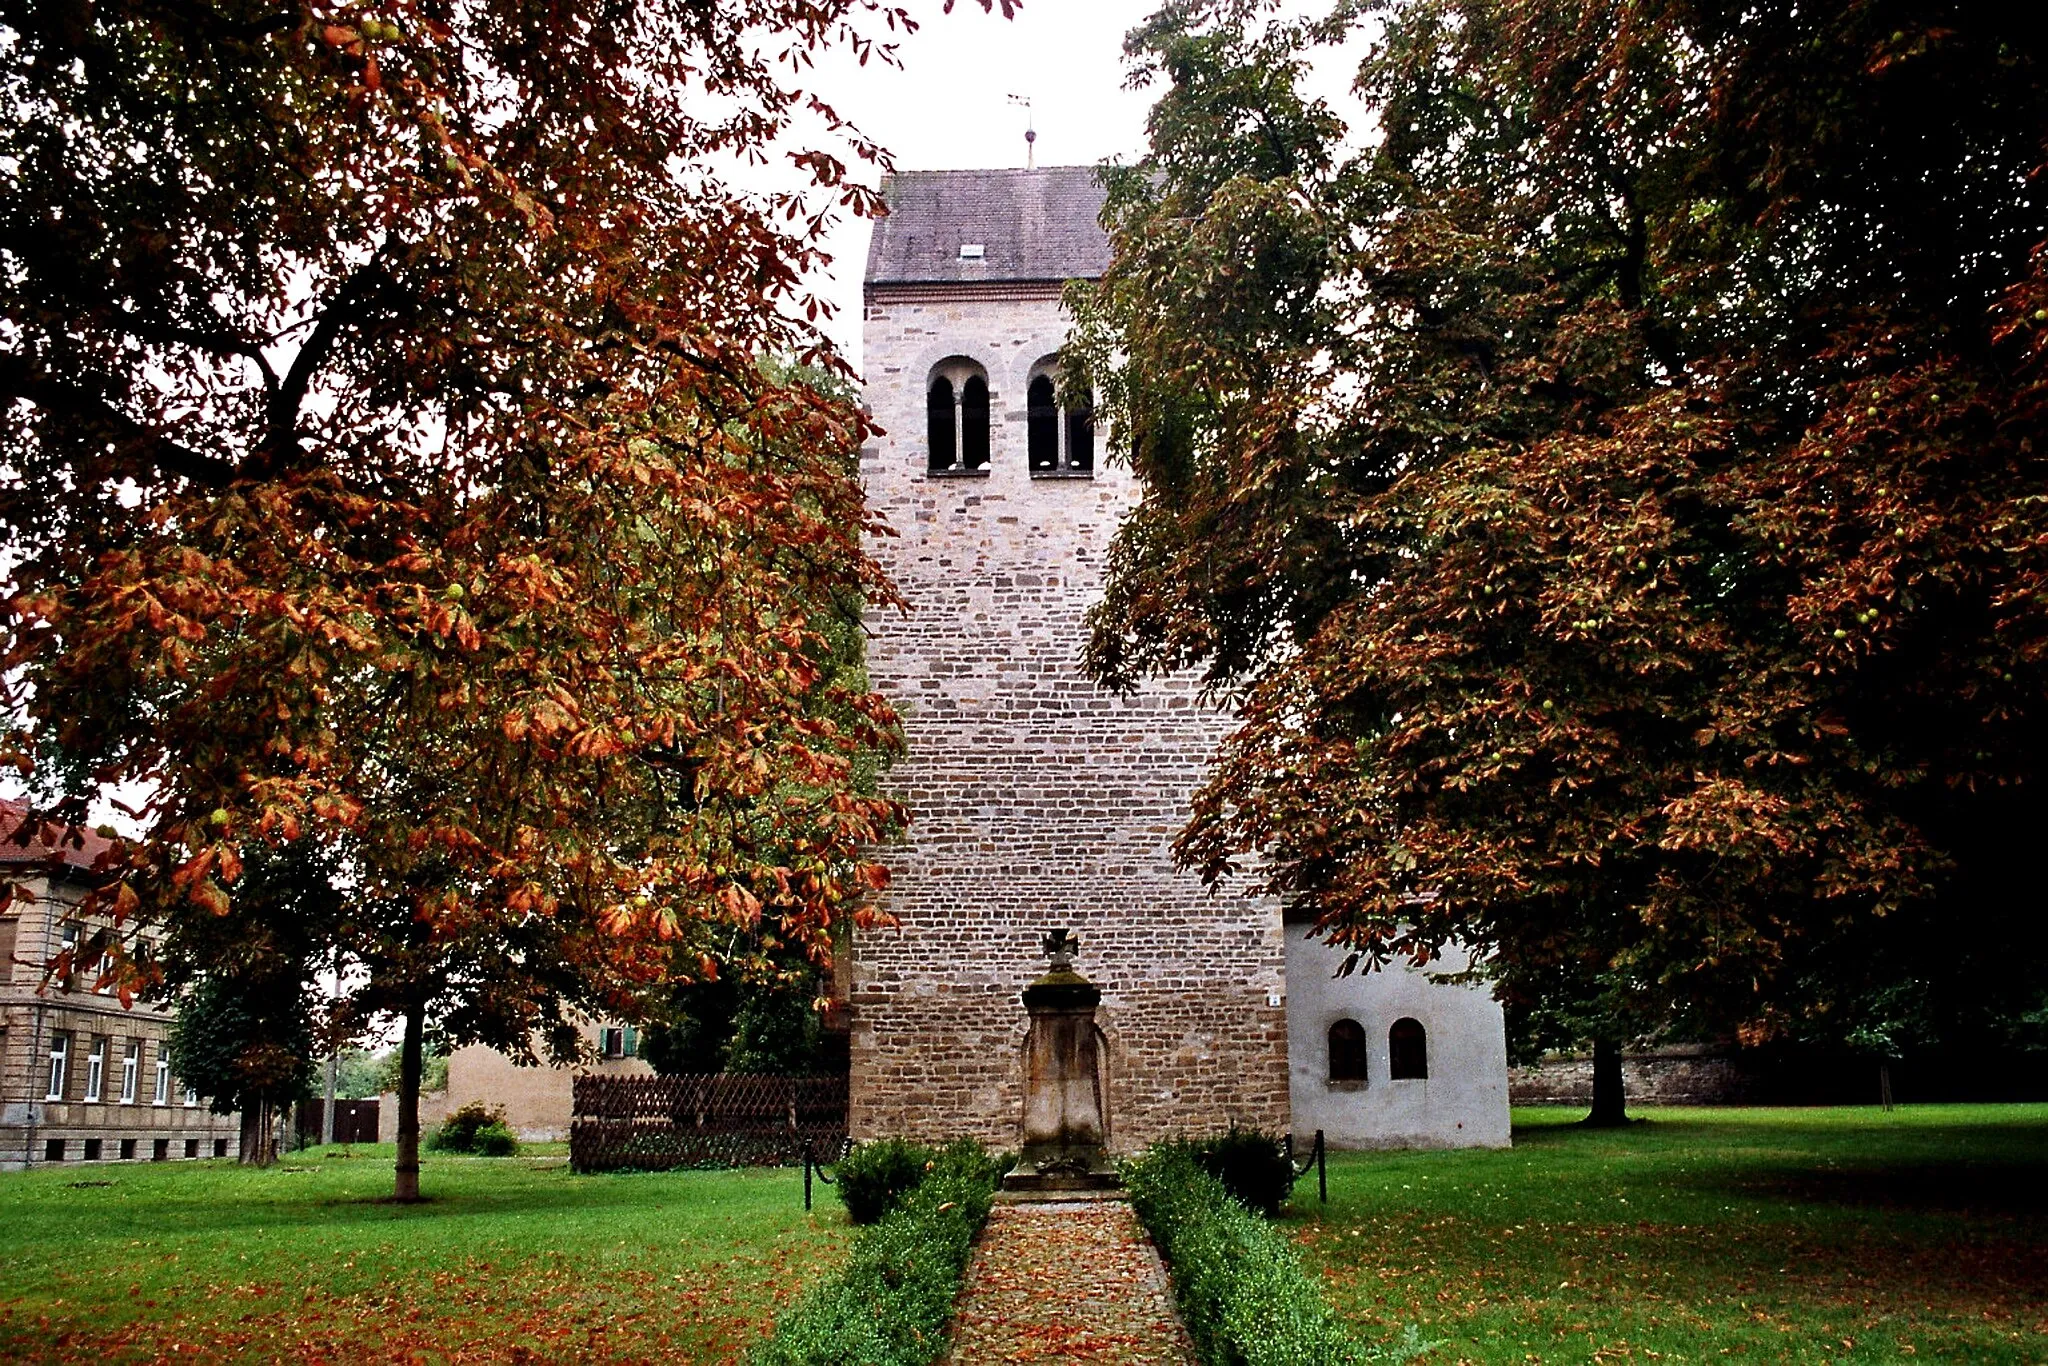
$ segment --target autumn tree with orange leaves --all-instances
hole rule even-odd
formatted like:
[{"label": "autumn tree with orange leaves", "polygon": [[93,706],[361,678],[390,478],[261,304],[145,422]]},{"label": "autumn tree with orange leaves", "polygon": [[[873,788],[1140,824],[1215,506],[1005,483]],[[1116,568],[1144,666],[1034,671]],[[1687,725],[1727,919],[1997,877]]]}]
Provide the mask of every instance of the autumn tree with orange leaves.
[{"label": "autumn tree with orange leaves", "polygon": [[[2048,56],[2025,8],[1900,0],[1725,4],[1706,0],[1418,0],[1347,7],[1323,23],[1279,19],[1256,3],[1170,5],[1129,40],[1137,80],[1159,88],[1147,158],[1112,177],[1113,264],[1098,286],[1076,290],[1088,365],[1146,500],[1119,537],[1089,662],[1107,682],[1194,666],[1244,710],[1178,851],[1211,876],[1243,863],[1366,963],[1471,944],[1511,1006],[1576,1019],[1600,1058],[1599,1118],[1620,1119],[1618,1041],[1653,1029],[1734,1030],[1746,1039],[1844,1036],[1902,975],[1922,976],[1956,1022],[2038,999],[2043,926],[2028,888],[2048,734],[2048,238]],[[1301,92],[1309,58],[1360,31],[1372,34],[1352,106],[1334,108]]]},{"label": "autumn tree with orange leaves", "polygon": [[[318,840],[346,870],[353,912],[338,937],[351,969],[369,973],[359,1006],[397,1011],[407,1026],[397,1194],[417,1197],[417,1089],[423,1028],[522,1052],[574,1047],[573,1011],[622,1009],[678,959],[705,974],[735,967],[764,940],[819,955],[883,873],[864,851],[900,818],[856,770],[895,743],[894,717],[855,675],[833,670],[823,620],[849,600],[896,601],[858,541],[871,524],[853,473],[866,422],[854,404],[771,357],[835,368],[802,281],[829,215],[877,211],[846,165],[882,155],[801,86],[810,57],[832,44],[884,61],[908,16],[873,0],[518,4],[13,1],[0,8],[0,397],[7,668],[17,762],[62,775],[71,793],[145,790],[144,833],[105,865],[90,909],[170,927],[227,911],[251,847]],[[788,157],[809,183],[787,194],[741,192],[721,170],[760,156]]]}]

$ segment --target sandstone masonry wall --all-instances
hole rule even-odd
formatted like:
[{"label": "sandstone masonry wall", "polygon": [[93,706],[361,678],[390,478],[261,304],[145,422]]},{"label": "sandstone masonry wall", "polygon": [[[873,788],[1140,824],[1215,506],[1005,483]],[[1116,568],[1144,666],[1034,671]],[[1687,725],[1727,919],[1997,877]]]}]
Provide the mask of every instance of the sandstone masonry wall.
[{"label": "sandstone masonry wall", "polygon": [[[1624,1096],[1630,1105],[1714,1105],[1770,1103],[1775,1100],[1754,1068],[1726,1052],[1702,1045],[1672,1045],[1652,1050],[1623,1053]],[[1511,1102],[1517,1105],[1591,1105],[1593,1090],[1593,1063],[1590,1055],[1552,1055],[1530,1065],[1510,1069],[1509,1080]]]},{"label": "sandstone masonry wall", "polygon": [[[866,314],[867,403],[887,433],[862,453],[868,497],[897,533],[871,545],[913,606],[910,615],[871,611],[868,665],[873,682],[903,712],[909,751],[886,780],[913,815],[907,841],[887,854],[894,881],[879,902],[901,925],[856,936],[850,993],[853,1135],[977,1136],[997,1146],[1017,1143],[1025,1018],[1018,992],[1045,967],[1038,943],[1048,928],[1074,927],[1083,939],[1078,968],[1103,988],[1111,1147],[1126,1152],[1162,1135],[1242,1124],[1284,1132],[1289,1116],[1283,939],[1277,907],[1242,896],[1213,894],[1172,868],[1170,847],[1227,721],[1198,705],[1191,683],[1155,683],[1124,699],[1095,687],[1079,670],[1087,607],[1099,599],[1110,537],[1137,494],[1129,471],[1100,462],[1093,478],[1032,476],[1026,466],[1024,397],[1031,366],[1060,349],[1068,325],[1052,288],[871,287]],[[991,391],[991,457],[985,475],[927,475],[924,398],[931,368],[956,356],[984,366]]]}]

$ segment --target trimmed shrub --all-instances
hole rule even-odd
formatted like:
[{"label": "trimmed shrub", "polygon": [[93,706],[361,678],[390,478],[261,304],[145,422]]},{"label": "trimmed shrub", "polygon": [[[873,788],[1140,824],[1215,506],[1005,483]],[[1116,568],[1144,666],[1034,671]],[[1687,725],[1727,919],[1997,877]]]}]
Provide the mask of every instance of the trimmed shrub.
[{"label": "trimmed shrub", "polygon": [[857,1235],[842,1271],[807,1294],[778,1324],[777,1333],[751,1355],[752,1366],[928,1366],[945,1347],[945,1330],[974,1237],[988,1213],[996,1184],[996,1164],[980,1145],[963,1140],[934,1155],[929,1168],[892,1211]]},{"label": "trimmed shrub", "polygon": [[476,1155],[494,1157],[515,1155],[518,1148],[516,1137],[503,1122],[494,1121],[478,1128],[474,1133],[470,1151]]},{"label": "trimmed shrub", "polygon": [[458,1153],[478,1153],[489,1156],[507,1156],[517,1152],[516,1140],[505,1123],[505,1110],[501,1107],[486,1108],[482,1103],[473,1102],[457,1109],[426,1139],[425,1146],[432,1151]]},{"label": "trimmed shrub", "polygon": [[874,1224],[888,1214],[907,1193],[923,1181],[938,1155],[931,1147],[895,1138],[872,1141],[858,1145],[839,1162],[833,1174],[837,1190],[852,1222],[858,1225]]},{"label": "trimmed shrub", "polygon": [[1291,1192],[1295,1179],[1295,1171],[1279,1140],[1260,1131],[1232,1128],[1225,1134],[1191,1143],[1191,1152],[1197,1165],[1220,1181],[1236,1199],[1255,1212],[1274,1218]]},{"label": "trimmed shrub", "polygon": [[1178,1306],[1203,1366],[1351,1366],[1412,1359],[1427,1350],[1412,1325],[1403,1341],[1387,1349],[1370,1349],[1357,1342],[1337,1319],[1281,1234],[1241,1203],[1198,1162],[1192,1144],[1157,1145],[1123,1169],[1134,1208],[1167,1261]]}]

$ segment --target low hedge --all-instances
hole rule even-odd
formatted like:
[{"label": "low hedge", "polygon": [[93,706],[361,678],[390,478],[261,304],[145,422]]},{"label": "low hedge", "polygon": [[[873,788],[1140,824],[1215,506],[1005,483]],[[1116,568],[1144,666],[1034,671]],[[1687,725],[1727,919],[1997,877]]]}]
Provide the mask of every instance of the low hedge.
[{"label": "low hedge", "polygon": [[1258,1131],[1232,1127],[1227,1133],[1191,1142],[1189,1152],[1198,1166],[1221,1182],[1238,1201],[1266,1217],[1275,1217],[1288,1198],[1295,1182],[1295,1169],[1279,1139]]},{"label": "low hedge", "polygon": [[852,1223],[859,1225],[874,1224],[893,1210],[907,1193],[922,1182],[939,1154],[933,1149],[898,1137],[867,1142],[854,1147],[836,1166],[836,1189]]},{"label": "low hedge", "polygon": [[1388,1348],[1369,1348],[1357,1342],[1341,1324],[1300,1265],[1291,1246],[1267,1222],[1241,1204],[1218,1179],[1203,1169],[1191,1144],[1161,1144],[1124,1167],[1124,1179],[1136,1212],[1167,1262],[1178,1307],[1203,1366],[1348,1366],[1409,1360],[1427,1350],[1411,1325],[1405,1340]]},{"label": "low hedge", "polygon": [[839,1274],[810,1291],[779,1323],[775,1334],[751,1356],[752,1366],[928,1366],[944,1349],[946,1328],[974,1237],[988,1214],[997,1180],[998,1165],[979,1144],[959,1142],[939,1152],[921,1181],[903,1195],[893,1210],[858,1234]]}]

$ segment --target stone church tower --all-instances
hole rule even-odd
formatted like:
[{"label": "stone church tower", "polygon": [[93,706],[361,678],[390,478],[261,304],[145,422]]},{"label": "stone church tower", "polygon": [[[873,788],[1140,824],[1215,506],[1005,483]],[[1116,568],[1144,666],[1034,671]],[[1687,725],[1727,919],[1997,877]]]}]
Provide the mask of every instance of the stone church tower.
[{"label": "stone church tower", "polygon": [[914,817],[907,841],[888,854],[894,882],[879,902],[901,927],[856,935],[849,992],[854,1136],[973,1134],[1000,1148],[1017,1143],[1026,1021],[1018,991],[1044,968],[1039,942],[1050,928],[1074,928],[1082,941],[1078,968],[1100,986],[1109,1146],[1127,1152],[1163,1135],[1245,1125],[1283,1133],[1290,1123],[1282,918],[1271,903],[1209,891],[1173,869],[1170,846],[1228,722],[1197,705],[1191,683],[1151,683],[1127,699],[1099,689],[1079,671],[1087,608],[1100,598],[1110,537],[1138,494],[1129,470],[1099,460],[1104,441],[1083,404],[1055,405],[1055,366],[1069,326],[1059,298],[1066,280],[1099,276],[1109,249],[1097,220],[1104,195],[1091,168],[900,173],[884,186],[892,211],[875,229],[865,280],[866,401],[886,433],[861,454],[867,496],[898,534],[870,545],[912,605],[910,614],[871,613],[868,665],[873,683],[903,712],[908,749],[886,780]]},{"label": "stone church tower", "polygon": [[1502,1012],[1483,986],[1442,984],[1408,966],[1340,976],[1344,958],[1258,898],[1209,890],[1172,867],[1171,848],[1229,720],[1198,705],[1192,680],[1152,681],[1127,699],[1098,689],[1079,669],[1088,608],[1100,598],[1110,538],[1139,495],[1130,470],[1098,459],[1106,443],[1084,401],[1058,406],[1055,370],[1070,325],[1059,300],[1065,281],[1098,277],[1109,257],[1092,167],[898,174],[884,185],[892,213],[875,228],[865,279],[866,402],[886,433],[861,453],[866,494],[897,534],[870,543],[913,609],[868,618],[870,679],[903,713],[908,749],[886,780],[914,817],[907,841],[887,853],[894,882],[878,901],[901,927],[856,934],[850,966],[851,1128],[855,1137],[972,1135],[1003,1149],[1019,1141],[1027,1022],[1019,991],[1043,969],[1040,942],[1050,929],[1079,932],[1079,970],[1103,990],[1097,1016],[1109,1148],[1127,1153],[1159,1137],[1249,1125],[1272,1133],[1325,1131],[1333,1146],[1501,1146],[1510,1137]]}]

